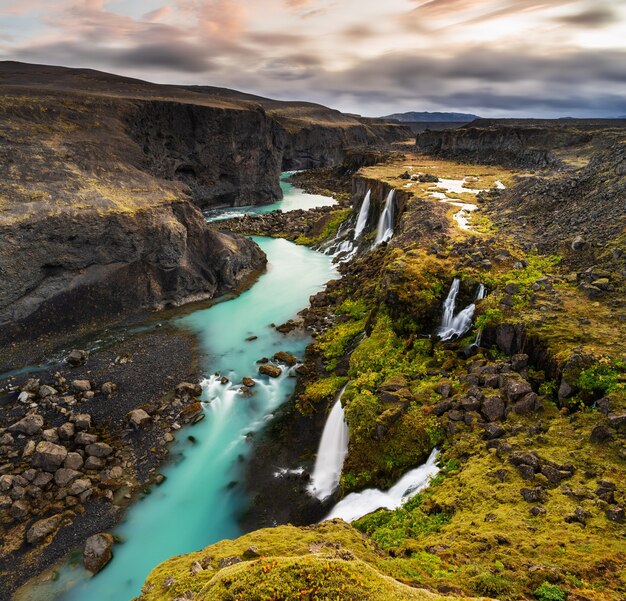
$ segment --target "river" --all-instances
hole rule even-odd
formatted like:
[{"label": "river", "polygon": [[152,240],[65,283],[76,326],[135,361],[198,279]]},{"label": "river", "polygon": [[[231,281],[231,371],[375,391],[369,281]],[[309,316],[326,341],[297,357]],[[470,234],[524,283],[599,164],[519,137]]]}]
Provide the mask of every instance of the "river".
[{"label": "river", "polygon": [[[124,542],[115,545],[113,561],[101,572],[91,579],[78,560],[66,564],[60,569],[56,581],[29,588],[28,601],[57,599],[65,601],[123,601],[137,596],[148,573],[160,562],[172,556],[197,550],[219,540],[241,535],[237,518],[247,501],[243,486],[239,483],[245,458],[251,448],[250,440],[272,417],[272,412],[289,398],[295,387],[295,378],[285,370],[277,380],[258,376],[256,360],[284,350],[301,358],[310,339],[302,334],[282,335],[271,324],[282,324],[308,305],[310,296],[321,290],[328,280],[338,277],[330,257],[281,239],[254,238],[269,258],[267,272],[247,291],[236,298],[194,312],[178,319],[179,325],[195,333],[200,343],[206,377],[203,383],[206,418],[198,424],[179,431],[170,454],[177,459],[164,468],[165,482],[129,509],[123,521],[113,533]],[[247,399],[238,393],[243,376],[255,377],[254,395]],[[230,384],[222,385],[214,375],[215,371],[229,378]],[[298,197],[306,196],[299,190],[291,188]],[[254,341],[245,341],[252,336],[258,336]]]}]

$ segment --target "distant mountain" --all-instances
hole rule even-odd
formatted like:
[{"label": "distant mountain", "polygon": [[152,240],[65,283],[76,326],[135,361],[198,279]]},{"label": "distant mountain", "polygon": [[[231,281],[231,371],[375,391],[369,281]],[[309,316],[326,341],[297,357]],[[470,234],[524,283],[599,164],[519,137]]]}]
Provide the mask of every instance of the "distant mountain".
[{"label": "distant mountain", "polygon": [[394,119],[403,122],[468,122],[473,120],[479,118],[477,115],[471,114],[448,112],[408,112],[404,113],[398,113],[385,116],[384,119]]}]

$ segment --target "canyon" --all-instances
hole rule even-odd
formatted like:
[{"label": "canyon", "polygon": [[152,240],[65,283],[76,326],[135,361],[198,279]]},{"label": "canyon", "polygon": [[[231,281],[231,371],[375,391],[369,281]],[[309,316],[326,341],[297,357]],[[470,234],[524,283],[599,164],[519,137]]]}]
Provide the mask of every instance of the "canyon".
[{"label": "canyon", "polygon": [[412,132],[402,124],[347,115],[311,103],[275,101],[220,88],[155,85],[92,71],[3,63],[3,177],[0,183],[0,360],[0,514],[3,599],[252,599],[256,598],[457,599],[616,601],[624,597],[626,362],[625,130],[623,121],[477,120],[458,127]]}]

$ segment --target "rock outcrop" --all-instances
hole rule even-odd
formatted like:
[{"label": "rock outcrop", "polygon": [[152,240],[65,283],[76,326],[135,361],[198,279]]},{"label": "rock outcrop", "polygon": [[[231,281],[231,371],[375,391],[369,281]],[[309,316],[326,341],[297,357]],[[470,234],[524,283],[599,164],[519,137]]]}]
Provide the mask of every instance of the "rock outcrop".
[{"label": "rock outcrop", "polygon": [[0,225],[0,236],[6,243],[0,249],[0,340],[27,335],[31,337],[52,331],[69,328],[96,319],[121,317],[132,312],[179,305],[189,301],[209,298],[235,288],[265,265],[265,256],[251,240],[213,231],[206,224],[200,212],[186,200],[125,213],[113,212],[103,215],[93,209],[52,215],[41,212],[19,222]]}]

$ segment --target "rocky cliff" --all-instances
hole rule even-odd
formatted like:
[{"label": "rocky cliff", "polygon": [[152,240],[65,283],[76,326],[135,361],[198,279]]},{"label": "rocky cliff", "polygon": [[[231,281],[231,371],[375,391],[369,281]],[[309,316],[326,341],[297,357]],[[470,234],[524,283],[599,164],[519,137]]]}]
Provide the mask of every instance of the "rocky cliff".
[{"label": "rocky cliff", "polygon": [[143,150],[145,168],[157,177],[167,180],[178,180],[188,185],[193,202],[201,207],[211,204],[234,206],[271,203],[283,196],[278,182],[282,166],[282,149],[284,145],[284,133],[276,121],[270,118],[262,108],[224,108],[152,100],[138,103],[126,118],[131,136]]},{"label": "rocky cliff", "polygon": [[236,288],[266,264],[264,254],[250,239],[216,232],[208,228],[199,210],[186,201],[177,201],[128,213],[111,212],[103,215],[94,210],[84,210],[56,215],[36,214],[32,218],[0,226],[0,270],[2,282],[0,289],[0,343],[24,337],[30,338],[54,331],[65,330],[96,320],[118,318],[137,311],[179,305],[190,301],[210,298]]},{"label": "rocky cliff", "polygon": [[416,136],[416,146],[419,151],[447,158],[477,163],[539,169],[558,166],[567,163],[576,163],[600,143],[614,135],[613,126],[618,137],[623,122],[616,120],[577,120],[555,121],[525,120],[496,120],[478,119],[467,125],[456,129],[440,131],[424,131]]}]

